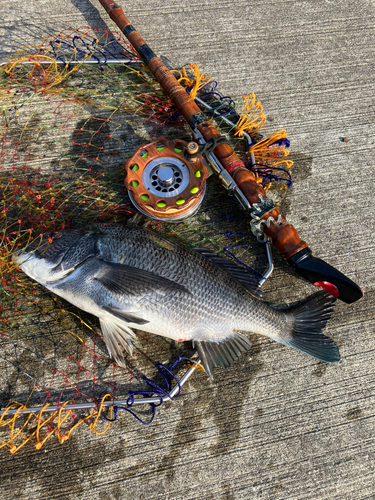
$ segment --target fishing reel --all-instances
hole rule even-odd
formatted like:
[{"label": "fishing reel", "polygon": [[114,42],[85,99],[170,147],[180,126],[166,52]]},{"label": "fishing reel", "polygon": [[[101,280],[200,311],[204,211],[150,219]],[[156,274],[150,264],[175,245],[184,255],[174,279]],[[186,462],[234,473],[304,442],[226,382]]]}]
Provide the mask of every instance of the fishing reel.
[{"label": "fishing reel", "polygon": [[193,215],[199,208],[203,200],[206,187],[207,169],[203,162],[203,157],[190,158],[189,155],[198,152],[198,145],[193,142],[188,143],[181,140],[169,140],[165,138],[159,138],[148,144],[139,146],[132,157],[128,160],[125,166],[126,174],[125,185],[133,205],[144,215],[157,220],[180,221]]}]

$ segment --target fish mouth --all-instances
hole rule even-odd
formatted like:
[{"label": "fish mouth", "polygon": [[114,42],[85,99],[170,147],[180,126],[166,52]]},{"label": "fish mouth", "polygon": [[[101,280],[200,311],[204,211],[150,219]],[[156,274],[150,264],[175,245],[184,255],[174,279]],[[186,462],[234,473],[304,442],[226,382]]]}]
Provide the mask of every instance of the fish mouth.
[{"label": "fish mouth", "polygon": [[28,251],[27,248],[24,250],[17,250],[12,256],[12,260],[16,266],[32,279],[45,286],[52,285],[57,283],[68,276],[74,269],[62,270],[62,262],[66,254],[70,250],[71,246],[59,254],[53,262],[43,255],[46,250],[45,246],[35,249],[35,247]]},{"label": "fish mouth", "polygon": [[[21,266],[26,263],[34,259],[42,259],[44,258],[43,254],[47,251],[50,246],[50,241],[46,240],[47,237],[51,237],[51,233],[44,233],[41,238],[39,245],[34,241],[23,250],[18,250],[12,254],[12,260],[17,266]],[[62,252],[58,255],[56,261],[46,259],[46,262],[50,261],[50,265],[52,269],[56,268],[60,266],[65,256],[70,250],[73,247],[74,243],[69,246]]]},{"label": "fish mouth", "polygon": [[30,259],[35,258],[35,256],[33,253],[27,252],[21,251],[23,250],[18,250],[12,254],[12,261],[18,266],[20,266]]},{"label": "fish mouth", "polygon": [[35,247],[35,242],[33,242],[25,248],[20,250],[15,251],[12,255],[12,260],[18,267],[25,263],[33,259],[40,259],[41,254],[49,248],[45,245],[49,242],[41,242],[41,244]]}]

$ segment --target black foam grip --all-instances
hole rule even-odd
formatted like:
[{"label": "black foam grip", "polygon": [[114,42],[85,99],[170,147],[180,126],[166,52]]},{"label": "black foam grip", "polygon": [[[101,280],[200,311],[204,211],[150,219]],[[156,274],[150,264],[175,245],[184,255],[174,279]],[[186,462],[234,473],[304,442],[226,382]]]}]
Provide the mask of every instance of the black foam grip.
[{"label": "black foam grip", "polygon": [[312,283],[327,291],[341,300],[349,304],[358,300],[363,297],[363,293],[359,286],[342,273],[332,266],[319,258],[313,257],[309,249],[305,249],[287,260],[294,268],[298,274]]}]

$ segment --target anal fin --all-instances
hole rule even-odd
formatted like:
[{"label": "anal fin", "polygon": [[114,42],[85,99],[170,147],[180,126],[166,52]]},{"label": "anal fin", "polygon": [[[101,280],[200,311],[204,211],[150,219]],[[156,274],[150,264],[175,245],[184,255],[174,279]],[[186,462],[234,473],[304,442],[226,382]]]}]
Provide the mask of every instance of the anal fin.
[{"label": "anal fin", "polygon": [[193,341],[193,347],[195,347],[197,351],[202,364],[206,372],[212,380],[213,378],[213,369],[218,366],[225,368],[230,367],[239,357],[243,353],[251,348],[251,342],[242,334],[237,333],[228,339],[220,343],[207,341]]}]

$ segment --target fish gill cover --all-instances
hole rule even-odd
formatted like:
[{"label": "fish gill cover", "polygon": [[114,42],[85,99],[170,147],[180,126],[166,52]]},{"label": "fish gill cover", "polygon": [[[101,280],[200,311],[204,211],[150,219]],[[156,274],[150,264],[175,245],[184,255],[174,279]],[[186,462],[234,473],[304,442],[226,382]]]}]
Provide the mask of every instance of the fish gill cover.
[{"label": "fish gill cover", "polygon": [[[168,393],[172,382],[187,370],[187,360],[174,366],[174,361],[180,357],[190,358],[194,353],[190,346],[140,332],[132,357],[127,356],[127,369],[118,368],[109,358],[96,319],[54,296],[17,269],[11,260],[12,254],[46,233],[56,233],[66,228],[96,221],[125,223],[135,212],[124,186],[124,164],[138,146],[162,136],[190,140],[188,127],[148,71],[140,62],[128,42],[118,32],[84,27],[47,36],[38,46],[25,48],[1,63],[0,70],[0,367],[2,374],[0,392],[0,447],[6,446],[13,453],[31,440],[38,449],[54,433],[62,443],[77,426],[86,421],[94,432],[104,432],[116,416],[116,406],[105,409],[101,403],[128,399],[129,410],[136,395],[150,396]],[[187,69],[182,68],[174,74],[197,101],[203,111],[214,118],[221,132],[243,158],[248,158],[248,142],[242,137],[245,130],[251,135],[251,148],[256,164],[252,167],[262,185],[280,188],[291,185],[286,134],[283,130],[263,140],[259,132],[265,121],[262,107],[253,94],[244,97],[245,105],[241,114],[236,111],[237,103],[219,93],[216,82],[200,73],[196,64]],[[246,247],[256,243],[249,230],[249,221],[214,178],[208,179],[206,196],[199,213],[187,221],[176,224],[153,222],[153,228],[176,236],[193,245],[204,246],[217,253],[226,253],[240,261],[266,263],[260,248],[248,253]],[[142,421],[151,421],[156,404],[137,414]],[[22,413],[26,407],[38,408],[34,413]],[[93,407],[84,410],[76,405],[92,403]],[[52,412],[47,412],[48,406],[58,407]]]}]

